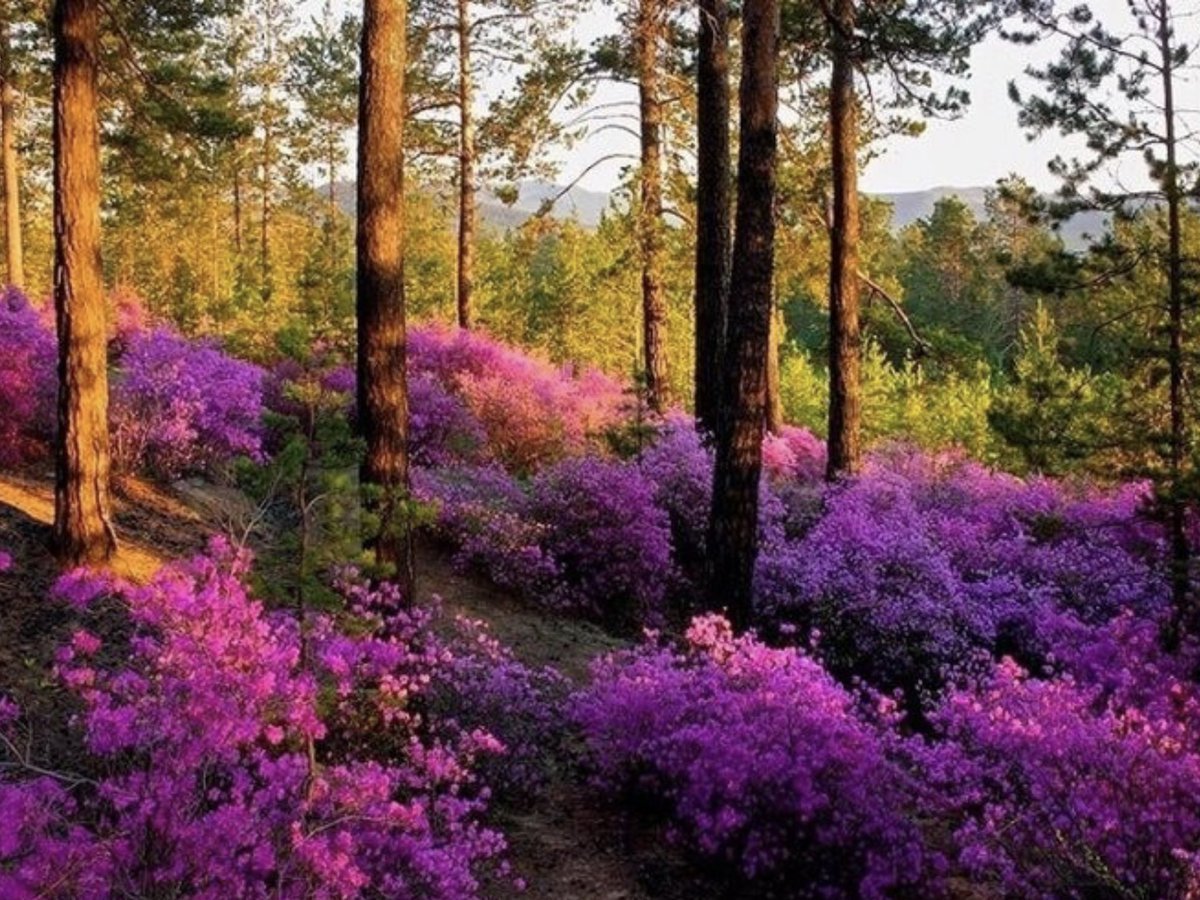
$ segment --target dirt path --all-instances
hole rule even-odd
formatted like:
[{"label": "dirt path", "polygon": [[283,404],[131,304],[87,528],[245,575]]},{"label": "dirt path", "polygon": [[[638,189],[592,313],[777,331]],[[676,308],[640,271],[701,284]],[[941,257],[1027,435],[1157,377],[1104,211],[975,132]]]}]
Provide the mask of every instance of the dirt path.
[{"label": "dirt path", "polygon": [[[682,883],[667,872],[673,867],[653,836],[633,833],[622,817],[586,786],[580,774],[565,768],[529,808],[499,808],[499,823],[510,840],[512,866],[529,884],[520,897],[536,900],[641,900],[688,896],[654,887],[656,883]],[[0,480],[0,549],[10,550],[17,564],[12,572],[0,574],[0,690],[13,695],[39,727],[33,749],[37,758],[69,764],[76,742],[66,726],[69,699],[54,687],[49,672],[53,650],[65,640],[75,624],[68,608],[44,600],[59,572],[47,549],[53,513],[52,481],[45,474],[1,475]],[[545,614],[480,578],[455,571],[447,551],[425,542],[418,549],[418,588],[421,599],[439,598],[446,613],[480,620],[526,664],[554,666],[577,684],[585,681],[591,660],[622,645],[621,641],[588,624]],[[126,480],[115,490],[114,513],[122,548],[113,566],[119,576],[144,582],[166,562],[202,550],[208,536],[237,524],[237,498],[206,485],[186,484],[167,489],[141,480]],[[491,891],[492,898],[518,896],[511,887]]]}]

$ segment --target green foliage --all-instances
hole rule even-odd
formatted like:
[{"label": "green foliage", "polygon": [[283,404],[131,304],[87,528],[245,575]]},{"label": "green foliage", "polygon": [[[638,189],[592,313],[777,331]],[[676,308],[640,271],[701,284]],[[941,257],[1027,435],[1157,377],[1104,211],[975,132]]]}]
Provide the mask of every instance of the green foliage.
[{"label": "green foliage", "polygon": [[987,420],[1010,447],[1018,452],[1023,469],[1049,475],[1062,475],[1088,459],[1099,443],[1101,423],[1107,418],[1103,388],[1087,369],[1070,369],[1063,363],[1059,350],[1060,332],[1046,309],[1039,305],[1032,322],[1023,330],[1020,351],[1016,360],[1013,381],[997,392]]}]

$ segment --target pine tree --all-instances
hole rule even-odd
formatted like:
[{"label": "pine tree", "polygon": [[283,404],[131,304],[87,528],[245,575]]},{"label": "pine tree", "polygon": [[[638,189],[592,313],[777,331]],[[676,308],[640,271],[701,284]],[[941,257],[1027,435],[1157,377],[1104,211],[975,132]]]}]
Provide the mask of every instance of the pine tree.
[{"label": "pine tree", "polygon": [[716,444],[713,497],[709,533],[709,602],[712,608],[727,608],[735,627],[746,628],[751,620],[754,567],[757,558],[759,489],[766,410],[766,362],[770,332],[774,264],[778,94],[777,67],[780,9],[777,0],[748,0],[743,9],[743,65],[740,89],[740,140],[732,281],[722,401]]},{"label": "pine tree", "polygon": [[107,340],[100,253],[100,153],[98,111],[98,59],[100,47],[100,5],[98,0],[57,0],[53,16],[55,49],[54,98],[55,306],[59,348],[59,379],[54,538],[56,552],[66,564],[103,563],[113,555],[117,545],[110,517]]},{"label": "pine tree", "polygon": [[364,0],[359,111],[357,205],[358,417],[366,447],[361,476],[375,522],[374,549],[378,565],[391,571],[406,597],[411,599],[414,580],[412,535],[407,518],[409,478],[404,269],[404,130],[405,122],[406,0]]}]

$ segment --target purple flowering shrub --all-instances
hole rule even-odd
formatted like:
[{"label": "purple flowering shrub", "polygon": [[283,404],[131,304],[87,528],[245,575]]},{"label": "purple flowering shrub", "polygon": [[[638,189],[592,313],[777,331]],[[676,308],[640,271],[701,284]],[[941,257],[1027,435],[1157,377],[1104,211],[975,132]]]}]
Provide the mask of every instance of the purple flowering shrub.
[{"label": "purple flowering shrub", "polygon": [[1157,648],[1157,629],[1125,625],[1100,654],[1105,667],[1098,682],[1066,675],[1037,679],[1010,660],[1002,661],[981,685],[952,692],[933,716],[938,739],[919,759],[926,776],[942,796],[932,813],[957,824],[952,838],[959,868],[974,882],[999,885],[1007,896],[1053,897],[1100,896],[1189,897],[1200,885],[1200,691],[1187,669],[1196,659],[1165,658]]},{"label": "purple flowering shrub", "polygon": [[552,602],[557,606],[584,611],[620,630],[634,630],[641,624],[661,621],[664,601],[673,577],[670,522],[666,513],[654,503],[654,487],[634,464],[591,457],[568,459],[542,471],[530,486],[529,517],[543,526],[541,544],[559,566],[559,582]]},{"label": "purple flowering shrub", "polygon": [[496,465],[469,465],[414,471],[414,494],[436,509],[434,532],[454,545],[458,565],[485,573],[497,585],[520,592],[535,603],[599,619],[624,630],[661,617],[662,606],[673,579],[670,527],[666,513],[654,503],[653,486],[634,464],[580,456],[547,468],[526,485]]},{"label": "purple flowering shrub", "polygon": [[888,898],[909,889],[936,891],[943,861],[927,848],[910,812],[917,796],[910,778],[891,758],[879,727],[860,710],[859,703],[812,659],[797,649],[772,649],[750,637],[734,638],[725,620],[712,616],[694,620],[682,650],[652,645],[602,658],[595,666],[591,685],[575,698],[574,716],[584,735],[587,759],[600,785],[657,806],[670,822],[672,833],[694,851],[763,886],[787,886],[787,896]]},{"label": "purple flowering shrub", "polygon": [[[0,896],[33,896],[49,890],[79,898],[136,895],[335,897],[368,895],[459,898],[477,895],[481,873],[500,868],[504,837],[480,822],[489,795],[476,770],[478,760],[504,750],[496,737],[468,722],[432,721],[421,712],[435,686],[453,678],[454,652],[430,632],[428,613],[398,611],[394,592],[346,584],[347,609],[337,619],[318,615],[303,627],[288,613],[269,614],[245,592],[246,558],[218,542],[210,555],[165,569],[148,587],[132,587],[78,575],[63,580],[58,593],[83,611],[119,601],[131,621],[128,648],[117,648],[120,664],[107,663],[98,637],[82,628],[58,654],[57,672],[83,704],[79,722],[99,780],[71,785],[45,777],[0,776],[0,796],[8,820],[0,846]],[[15,709],[6,703],[0,728],[14,728]]]},{"label": "purple flowering shrub", "polygon": [[1161,533],[1139,515],[1143,488],[1132,487],[1109,493],[1043,480],[1023,481],[962,460],[897,450],[876,457],[856,481],[826,489],[820,500],[823,510],[801,534],[767,549],[758,571],[758,603],[768,621],[792,623],[819,635],[823,657],[838,674],[863,676],[882,689],[902,688],[913,698],[924,695],[981,659],[1009,652],[1032,663],[1051,650],[1046,626],[1066,616],[1090,626],[1101,625],[1128,609],[1153,618],[1162,608]]},{"label": "purple flowering shrub", "polygon": [[263,370],[229,356],[211,343],[190,341],[163,329],[132,336],[116,367],[110,412],[114,465],[129,470],[145,467],[170,477],[209,469],[240,456],[259,457],[263,449]]},{"label": "purple flowering shrub", "polygon": [[413,470],[413,492],[417,499],[434,507],[436,511],[433,533],[455,547],[455,562],[460,568],[479,571],[500,586],[542,601],[553,593],[561,575],[559,565],[542,546],[544,526],[532,520],[528,514],[528,498],[525,486],[498,465],[485,464]]},{"label": "purple flowering shrub", "polygon": [[55,423],[56,343],[52,325],[47,324],[21,291],[9,286],[0,295],[0,465],[16,465],[42,458],[47,454]]}]

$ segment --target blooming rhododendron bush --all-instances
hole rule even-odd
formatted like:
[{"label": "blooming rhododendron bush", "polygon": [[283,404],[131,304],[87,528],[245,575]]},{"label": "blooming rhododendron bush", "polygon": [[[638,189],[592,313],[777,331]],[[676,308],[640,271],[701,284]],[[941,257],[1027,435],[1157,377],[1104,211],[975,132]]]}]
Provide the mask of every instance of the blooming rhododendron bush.
[{"label": "blooming rhododendron bush", "polygon": [[52,331],[20,291],[10,286],[0,294],[0,465],[14,465],[40,458],[48,453],[48,444],[55,422],[55,385],[56,345]]},{"label": "blooming rhododendron bush", "polygon": [[[115,895],[468,897],[476,893],[482,873],[503,872],[504,837],[481,822],[490,791],[477,770],[485,758],[506,753],[504,742],[479,724],[487,716],[510,732],[527,779],[535,776],[533,746],[545,744],[540,724],[552,720],[551,681],[518,665],[476,630],[456,642],[434,637],[428,611],[403,612],[393,591],[348,581],[341,586],[347,603],[342,614],[310,617],[302,627],[290,613],[269,613],[246,592],[246,556],[218,541],[210,554],[166,569],[144,588],[82,574],[66,576],[57,589],[59,601],[77,606],[83,621],[122,610],[129,620],[128,644],[109,654],[96,632],[81,627],[57,656],[57,674],[82,703],[77,722],[97,773],[95,782],[5,767],[0,773],[0,803],[7,819],[0,845],[0,896],[110,897]],[[5,700],[0,717],[10,748],[18,746],[18,710]],[[456,717],[424,715],[435,698],[438,708],[456,711]]]},{"label": "blooming rhododendron bush", "polygon": [[749,637],[733,638],[725,620],[710,616],[693,622],[682,650],[653,645],[600,660],[595,667],[593,682],[577,699],[575,711],[594,771],[603,787],[660,803],[679,837],[700,854],[730,863],[744,877],[810,896],[882,897],[917,888],[936,893],[944,860],[927,847],[913,815],[918,794],[913,777],[890,758],[882,724],[871,721],[853,697],[808,656],[796,649],[772,649]]}]

